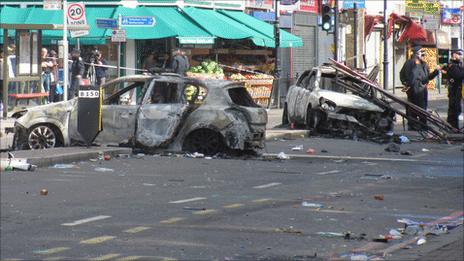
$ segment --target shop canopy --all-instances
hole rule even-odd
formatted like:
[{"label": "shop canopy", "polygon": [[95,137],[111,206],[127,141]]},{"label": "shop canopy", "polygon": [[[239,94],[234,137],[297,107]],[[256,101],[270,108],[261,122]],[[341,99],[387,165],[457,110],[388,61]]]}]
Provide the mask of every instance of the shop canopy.
[{"label": "shop canopy", "polygon": [[[0,9],[1,14],[0,22],[7,24],[63,24],[63,15],[62,10],[45,10],[42,8],[33,7],[29,8],[18,8],[5,6]],[[112,17],[115,8],[111,7],[99,7],[90,7],[86,8],[86,15],[87,23],[90,27],[89,34],[79,38],[82,44],[106,44],[106,38],[111,37],[111,31],[106,29],[96,28],[96,18],[108,18]],[[62,39],[63,33],[61,30],[43,30],[42,37],[44,42],[48,42],[52,39]],[[76,42],[76,38],[70,38],[70,42],[72,43]],[[10,36],[14,36],[14,30],[9,31]],[[1,32],[2,40],[3,42],[3,32]]]},{"label": "shop canopy", "polygon": [[[275,47],[274,34],[274,26],[242,12],[238,11],[221,10],[217,11],[231,18],[264,35],[272,39],[272,46],[267,47]],[[300,47],[304,45],[301,38],[289,33],[284,30],[280,30],[280,47],[286,48],[291,47]]]},{"label": "shop canopy", "polygon": [[[218,11],[205,9],[201,9],[193,7],[188,7],[183,9],[184,13],[194,20],[207,31],[213,35],[221,38],[234,40],[241,39],[251,39],[255,45],[266,47],[275,47],[275,44],[273,30],[273,26],[250,16],[240,11],[226,11],[222,10]],[[280,30],[281,40],[281,47],[298,47],[303,45],[301,38],[293,35],[283,30]]]},{"label": "shop canopy", "polygon": [[178,38],[180,43],[197,44],[213,44],[215,37],[196,25],[194,22],[187,17],[182,15],[175,7],[146,7],[128,8],[120,6],[115,11],[113,15],[113,19],[118,19],[119,15],[124,16],[152,16],[155,20],[155,25],[152,27],[144,27],[122,26],[122,28],[126,30],[126,39],[157,39],[174,37]]}]

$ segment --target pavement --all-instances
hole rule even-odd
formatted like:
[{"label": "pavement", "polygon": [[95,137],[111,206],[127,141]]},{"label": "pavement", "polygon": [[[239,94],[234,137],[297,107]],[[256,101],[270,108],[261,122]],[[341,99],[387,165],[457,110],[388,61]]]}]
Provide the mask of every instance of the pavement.
[{"label": "pavement", "polygon": [[[15,158],[26,159],[30,163],[40,167],[47,166],[59,163],[66,163],[89,159],[97,157],[99,152],[112,155],[132,153],[130,148],[112,147],[100,146],[102,147],[72,147],[48,149],[45,153],[27,150],[11,152]],[[281,126],[282,109],[268,109],[268,122],[266,136],[266,141],[293,140],[308,137],[308,131],[303,129],[290,129]],[[0,150],[5,151],[0,154],[0,158],[4,160],[8,158],[8,154],[5,152],[13,142],[13,134],[4,131],[14,126],[14,118],[0,119]],[[440,90],[442,91],[434,90],[429,91],[429,108],[435,111],[442,117],[446,117],[447,103],[448,99],[445,89]],[[320,156],[314,156],[315,159],[330,159],[336,157],[344,156],[352,158],[360,157],[364,157],[363,148],[363,143],[359,143],[360,149],[348,151],[341,153],[343,146],[337,146],[341,149],[333,148],[330,153]],[[397,134],[407,136],[411,140],[421,140],[421,136],[416,132],[407,131],[402,128],[403,123],[401,117],[397,120],[395,129]],[[403,98],[407,98],[405,94],[397,89],[396,95]],[[271,151],[271,156],[274,156],[275,151]],[[300,158],[297,154],[294,158]]]}]

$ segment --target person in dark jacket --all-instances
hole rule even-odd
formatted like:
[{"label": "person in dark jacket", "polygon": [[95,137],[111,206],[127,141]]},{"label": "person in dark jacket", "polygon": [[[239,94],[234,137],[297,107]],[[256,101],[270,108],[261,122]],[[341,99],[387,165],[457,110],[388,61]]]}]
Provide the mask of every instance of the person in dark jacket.
[{"label": "person in dark jacket", "polygon": [[69,91],[68,99],[72,99],[78,91],[80,86],[85,69],[85,67],[81,57],[80,56],[80,51],[75,49],[71,53],[72,62],[71,69],[71,85]]},{"label": "person in dark jacket", "polygon": [[107,73],[108,67],[102,67],[105,66],[108,64],[106,60],[102,57],[102,53],[100,51],[96,51],[95,54],[95,72],[96,82],[96,86],[99,87],[106,82]]},{"label": "person in dark jacket", "polygon": [[444,70],[447,75],[449,86],[448,92],[449,102],[447,122],[455,128],[459,129],[459,116],[461,112],[461,104],[460,104],[462,97],[462,88],[464,77],[464,68],[461,63],[462,57],[462,50],[453,50],[452,53],[452,57],[448,66]]},{"label": "person in dark jacket", "polygon": [[177,50],[173,52],[173,56],[171,62],[171,68],[173,71],[174,72],[181,75],[185,75],[186,71],[188,70],[190,66],[188,58],[179,48],[178,50]]},{"label": "person in dark jacket", "polygon": [[[425,62],[425,52],[422,52],[420,46],[415,46],[413,49],[413,57],[405,62],[400,72],[400,79],[402,83],[406,88],[408,101],[420,107],[425,110],[427,110],[427,83],[438,75],[440,67],[430,73],[428,65]],[[411,118],[419,120],[425,125],[426,123],[426,119],[416,114],[407,108],[406,113]],[[408,121],[408,130],[420,130],[420,127],[415,125],[412,121]]]}]

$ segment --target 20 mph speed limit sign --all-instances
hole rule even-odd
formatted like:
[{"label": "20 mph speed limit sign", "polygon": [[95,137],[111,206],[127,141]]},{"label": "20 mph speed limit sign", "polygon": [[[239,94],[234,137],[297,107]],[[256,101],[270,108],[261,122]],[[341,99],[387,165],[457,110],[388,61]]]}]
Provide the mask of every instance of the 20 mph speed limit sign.
[{"label": "20 mph speed limit sign", "polygon": [[[67,12],[67,19],[68,25],[86,25],[86,23],[85,6],[83,2],[79,2],[75,3],[72,3],[68,5]],[[77,37],[87,35],[89,32],[86,30],[80,30],[78,31],[71,31],[71,37]]]}]

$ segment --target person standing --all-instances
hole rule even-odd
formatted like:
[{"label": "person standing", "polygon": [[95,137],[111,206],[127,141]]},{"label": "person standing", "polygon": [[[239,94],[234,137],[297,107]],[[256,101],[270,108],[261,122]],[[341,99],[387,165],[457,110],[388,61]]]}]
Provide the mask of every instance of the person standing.
[{"label": "person standing", "polygon": [[51,77],[51,72],[54,65],[49,56],[48,55],[48,51],[46,48],[42,48],[41,53],[41,59],[42,79],[42,83],[43,91],[49,94],[47,101],[50,101],[50,97],[53,95],[50,95]]},{"label": "person standing", "polygon": [[173,55],[171,63],[171,69],[172,69],[174,73],[176,73],[180,75],[185,75],[186,72],[190,66],[189,65],[188,57],[184,55],[182,51],[179,49],[177,49],[177,50],[173,52]]},{"label": "person standing", "polygon": [[71,66],[71,84],[69,92],[69,96],[68,99],[72,99],[78,91],[80,86],[85,69],[85,67],[81,57],[80,56],[80,51],[75,49],[71,52],[72,65]]},{"label": "person standing", "polygon": [[459,116],[461,112],[462,87],[464,77],[464,68],[461,61],[463,56],[462,50],[453,50],[451,59],[449,65],[443,70],[446,72],[448,80],[448,95],[449,101],[447,121],[449,124],[458,129],[459,129]]},{"label": "person standing", "polygon": [[58,82],[58,61],[57,54],[54,50],[50,50],[49,58],[50,62],[54,65],[50,68],[50,87],[49,98],[49,102],[57,102],[59,99],[59,87],[60,89]]},{"label": "person standing", "polygon": [[106,82],[107,72],[108,68],[103,66],[105,66],[108,64],[106,60],[102,57],[102,53],[100,51],[96,51],[95,62],[96,68],[95,66],[96,85],[98,87],[99,87]]},{"label": "person standing", "polygon": [[[438,75],[440,67],[437,65],[437,69],[430,73],[429,68],[424,59],[426,53],[422,51],[420,46],[413,46],[413,54],[412,58],[406,61],[400,72],[400,79],[402,83],[406,88],[405,90],[407,94],[408,101],[416,105],[425,110],[427,109],[427,83]],[[425,125],[426,123],[426,118],[419,116],[410,109],[406,108],[406,113],[409,118],[415,119],[421,122]],[[412,121],[408,121],[408,130],[422,130]]]}]

